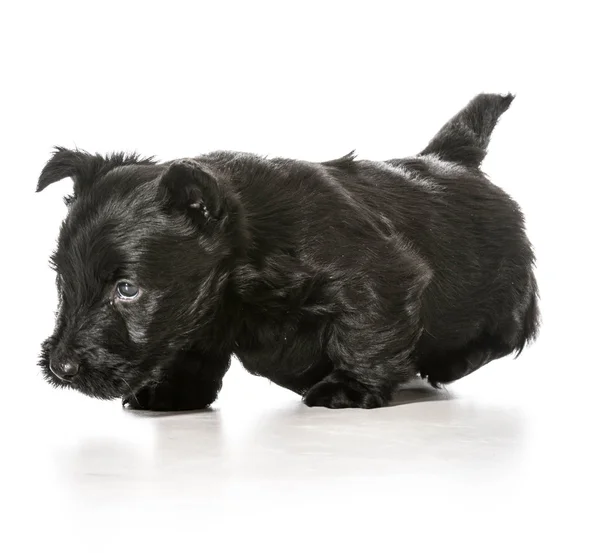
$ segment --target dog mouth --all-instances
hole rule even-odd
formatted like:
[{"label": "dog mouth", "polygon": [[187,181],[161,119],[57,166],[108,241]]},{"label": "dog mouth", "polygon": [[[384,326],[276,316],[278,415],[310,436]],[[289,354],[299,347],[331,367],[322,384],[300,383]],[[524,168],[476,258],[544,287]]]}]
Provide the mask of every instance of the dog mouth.
[{"label": "dog mouth", "polygon": [[[75,390],[87,396],[98,399],[113,400],[134,394],[144,385],[147,376],[126,360],[109,352],[98,349],[90,349],[86,352],[80,350],[74,352],[71,358],[77,360],[77,364],[72,371],[65,371],[64,363],[53,369],[51,363],[51,358],[59,341],[52,335],[42,345],[41,352],[38,364],[41,369],[42,376],[53,388],[58,388]],[[111,359],[113,363],[106,362]]]},{"label": "dog mouth", "polygon": [[72,358],[77,360],[77,365],[72,374],[65,374],[64,365],[56,371],[52,368],[50,361],[58,342],[55,337],[51,336],[42,345],[41,352],[38,364],[41,369],[42,376],[53,388],[69,389],[74,390],[89,397],[106,400],[127,399],[136,396],[143,388],[161,381],[164,365],[169,362],[170,357],[159,358],[154,357],[150,363],[138,357],[134,360],[126,358],[113,352],[97,348],[91,348],[73,351]]},{"label": "dog mouth", "polygon": [[118,375],[119,371],[115,371],[112,375],[108,376],[106,370],[102,371],[105,377],[98,377],[92,378],[89,374],[94,372],[88,367],[82,366],[77,374],[71,377],[65,378],[61,378],[54,374],[48,365],[40,363],[42,366],[42,372],[45,379],[50,385],[56,388],[69,389],[74,390],[88,396],[96,399],[113,400],[127,396],[133,395],[144,386],[143,380],[140,382],[133,382],[129,381],[123,376]]}]

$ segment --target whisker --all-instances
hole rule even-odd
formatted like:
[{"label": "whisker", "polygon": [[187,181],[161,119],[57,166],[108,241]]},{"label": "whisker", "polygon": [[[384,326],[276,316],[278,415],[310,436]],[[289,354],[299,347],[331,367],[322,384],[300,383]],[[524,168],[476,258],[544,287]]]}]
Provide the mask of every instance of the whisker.
[{"label": "whisker", "polygon": [[126,380],[122,377],[121,378],[121,379],[126,385],[130,390],[134,399],[135,399],[137,403],[139,403],[138,399],[135,393],[131,387]]}]

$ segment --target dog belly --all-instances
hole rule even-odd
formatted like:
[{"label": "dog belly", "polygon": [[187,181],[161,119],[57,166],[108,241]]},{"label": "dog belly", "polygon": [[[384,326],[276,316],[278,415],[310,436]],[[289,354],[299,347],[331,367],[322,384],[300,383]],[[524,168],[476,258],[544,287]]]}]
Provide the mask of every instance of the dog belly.
[{"label": "dog belly", "polygon": [[295,345],[288,347],[276,347],[237,351],[236,355],[244,366],[250,373],[267,378],[276,384],[300,394],[304,394],[308,389],[328,375],[333,369],[332,363],[319,348],[307,348],[303,350],[301,346]]}]

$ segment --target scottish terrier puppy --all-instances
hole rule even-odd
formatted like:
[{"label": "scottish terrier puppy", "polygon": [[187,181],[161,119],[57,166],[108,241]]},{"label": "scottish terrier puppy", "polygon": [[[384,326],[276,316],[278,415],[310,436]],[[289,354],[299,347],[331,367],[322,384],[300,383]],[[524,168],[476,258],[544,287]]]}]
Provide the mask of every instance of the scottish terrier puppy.
[{"label": "scottish terrier puppy", "polygon": [[133,409],[182,410],[205,408],[216,399],[233,354],[249,370],[301,395],[308,406],[373,408],[387,405],[397,387],[418,375],[436,386],[460,379],[491,361],[520,350],[535,337],[538,325],[537,288],[533,272],[534,257],[519,206],[480,171],[493,128],[514,97],[481,93],[446,124],[419,155],[379,162],[359,160],[352,154],[322,163],[260,157],[252,154],[222,151],[194,158],[161,163],[129,154],[97,155],[58,147],[40,175],[37,191],[67,176],[74,180],[74,193],[66,199],[69,208],[51,261],[57,272],[59,303],[55,332],[43,343],[41,365],[48,382],[103,399],[120,398]]}]

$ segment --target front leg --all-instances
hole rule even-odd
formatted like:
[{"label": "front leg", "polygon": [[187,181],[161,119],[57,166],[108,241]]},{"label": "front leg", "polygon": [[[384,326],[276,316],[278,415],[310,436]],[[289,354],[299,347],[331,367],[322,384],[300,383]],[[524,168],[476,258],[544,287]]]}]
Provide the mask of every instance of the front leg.
[{"label": "front leg", "polygon": [[211,355],[193,350],[181,353],[165,372],[165,377],[159,383],[145,386],[130,395],[123,398],[123,405],[136,410],[167,411],[175,411],[204,409],[214,402],[221,388],[223,378],[230,364],[230,355]]}]

